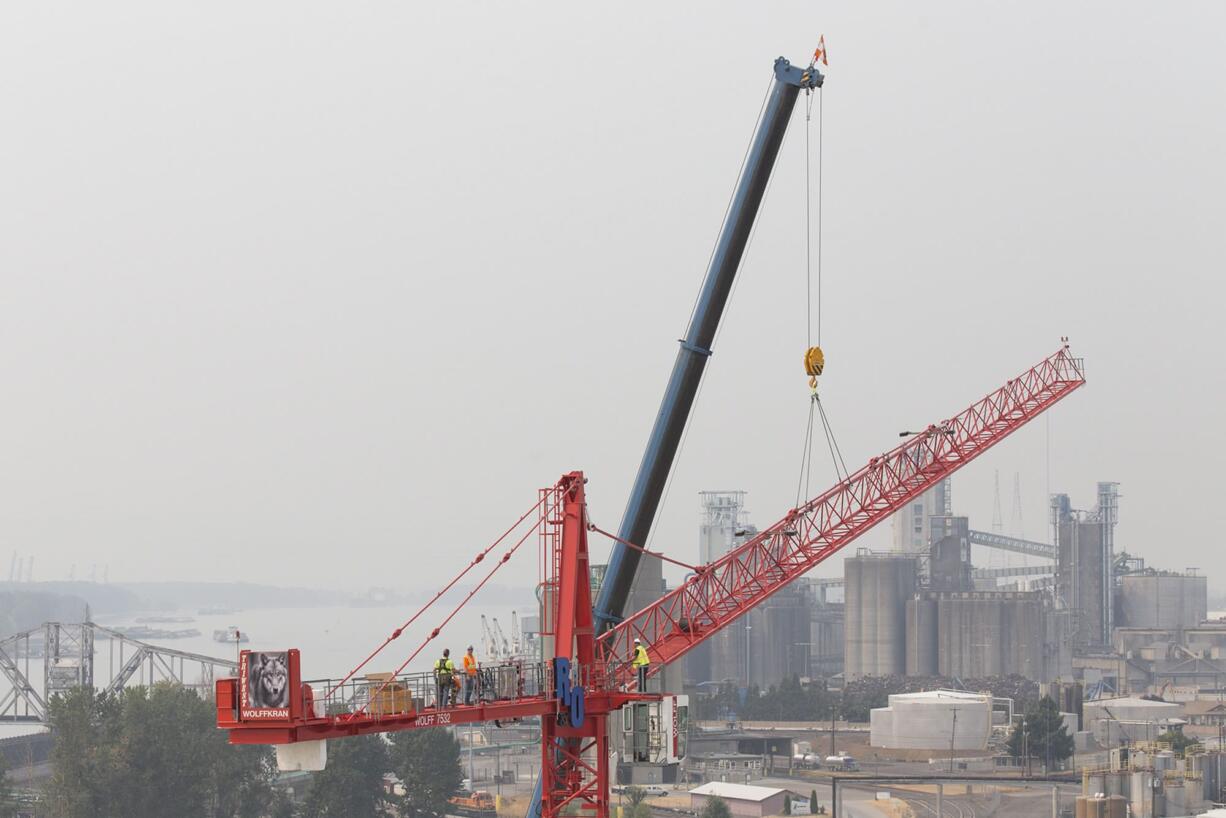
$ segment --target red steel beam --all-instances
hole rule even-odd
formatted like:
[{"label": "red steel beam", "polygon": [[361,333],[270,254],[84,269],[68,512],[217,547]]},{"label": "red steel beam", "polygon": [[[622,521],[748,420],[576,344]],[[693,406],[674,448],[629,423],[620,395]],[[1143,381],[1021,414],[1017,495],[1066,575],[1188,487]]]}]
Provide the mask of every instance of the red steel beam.
[{"label": "red steel beam", "polygon": [[[303,741],[340,738],[360,735],[481,722],[508,721],[530,717],[557,716],[558,700],[550,695],[439,710],[432,708],[408,713],[383,715],[364,713],[356,717],[303,718],[262,724],[249,721],[236,721],[231,710],[219,708],[218,726],[229,731],[229,742],[233,744],[285,744]],[[605,713],[614,711],[631,701],[656,701],[660,696],[594,690],[587,693],[586,701],[589,713]],[[218,680],[219,703],[232,694],[221,690],[223,684],[238,682],[231,678]]]},{"label": "red steel beam", "polygon": [[1082,359],[1072,358],[1066,343],[1060,350],[952,418],[929,427],[887,453],[871,459],[867,465],[821,495],[790,511],[787,516],[728,554],[688,577],[682,585],[615,626],[597,644],[597,660],[614,669],[615,681],[628,686],[633,675],[628,665],[634,637],[643,639],[652,658],[652,673],[681,656],[940,482],[1085,383]]}]

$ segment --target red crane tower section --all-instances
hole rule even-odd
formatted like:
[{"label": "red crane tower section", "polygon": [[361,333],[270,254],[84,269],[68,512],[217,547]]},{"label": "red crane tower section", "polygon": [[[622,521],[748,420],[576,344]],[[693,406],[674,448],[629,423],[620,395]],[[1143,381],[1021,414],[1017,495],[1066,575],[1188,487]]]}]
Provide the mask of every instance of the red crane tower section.
[{"label": "red crane tower section", "polygon": [[[271,654],[241,653],[240,676],[216,681],[218,727],[228,730],[231,743],[288,744],[380,732],[537,716],[542,722],[542,817],[555,818],[574,805],[601,818],[609,814],[608,715],[633,701],[650,701],[661,697],[638,691],[629,662],[635,637],[647,644],[653,672],[675,660],[1018,429],[1085,383],[1083,364],[1065,347],[948,420],[929,426],[811,500],[719,560],[698,569],[677,588],[603,634],[595,635],[589,582],[588,517],[582,472],[571,472],[540,494],[537,504],[522,519],[533,518],[529,531],[496,562],[486,581],[533,532],[538,536],[546,590],[541,633],[553,642],[548,665],[518,663],[495,669],[476,704],[439,708],[430,698],[437,681],[429,674],[400,672],[442,629],[437,627],[396,673],[358,680],[354,671],[339,681],[302,681],[297,650],[272,656],[273,673],[284,663],[285,697],[271,703],[260,687]],[[402,634],[398,627],[383,647]],[[482,563],[486,549],[468,567]]]}]

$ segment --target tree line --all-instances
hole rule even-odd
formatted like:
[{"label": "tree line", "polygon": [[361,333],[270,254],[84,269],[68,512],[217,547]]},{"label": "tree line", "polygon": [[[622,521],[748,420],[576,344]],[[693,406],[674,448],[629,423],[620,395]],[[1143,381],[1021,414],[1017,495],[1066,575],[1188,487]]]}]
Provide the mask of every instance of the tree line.
[{"label": "tree line", "polygon": [[[438,818],[462,780],[459,744],[448,731],[437,729],[350,738],[329,742],[327,769],[311,776],[305,790],[295,798],[278,780],[273,749],[262,745],[230,745],[224,732],[216,728],[213,704],[178,684],[165,683],[110,693],[81,688],[53,698],[48,707],[54,740],[51,758],[52,775],[43,792],[46,818],[285,818],[384,818],[394,814],[410,818]],[[406,783],[403,793],[394,791],[384,780],[388,772]],[[0,774],[0,805],[8,801],[9,791]],[[1,805],[0,818],[9,818]]]}]

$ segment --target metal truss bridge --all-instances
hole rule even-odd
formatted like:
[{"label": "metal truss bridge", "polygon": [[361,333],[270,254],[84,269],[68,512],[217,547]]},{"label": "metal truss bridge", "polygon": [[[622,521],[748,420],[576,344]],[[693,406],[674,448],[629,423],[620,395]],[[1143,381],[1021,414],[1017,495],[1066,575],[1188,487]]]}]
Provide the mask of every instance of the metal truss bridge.
[{"label": "metal truss bridge", "polygon": [[85,686],[116,693],[127,685],[150,685],[160,681],[173,681],[195,690],[201,695],[212,698],[214,679],[237,673],[237,662],[173,649],[146,643],[92,622],[72,623],[48,622],[38,628],[12,635],[0,641],[0,722],[48,724],[48,703],[54,695]]}]

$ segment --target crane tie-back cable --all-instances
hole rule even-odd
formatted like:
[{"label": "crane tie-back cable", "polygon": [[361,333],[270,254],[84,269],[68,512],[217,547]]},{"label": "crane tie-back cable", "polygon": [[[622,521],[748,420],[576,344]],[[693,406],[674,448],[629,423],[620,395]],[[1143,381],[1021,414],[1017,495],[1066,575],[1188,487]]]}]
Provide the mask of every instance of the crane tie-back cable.
[{"label": "crane tie-back cable", "polygon": [[394,630],[390,635],[361,662],[325,693],[325,699],[351,679],[385,649],[393,641],[399,638],[403,632],[449,591],[470,571],[480,563],[522,523],[539,509],[546,498],[542,497],[487,547],[476,554],[467,566],[401,625]]}]

